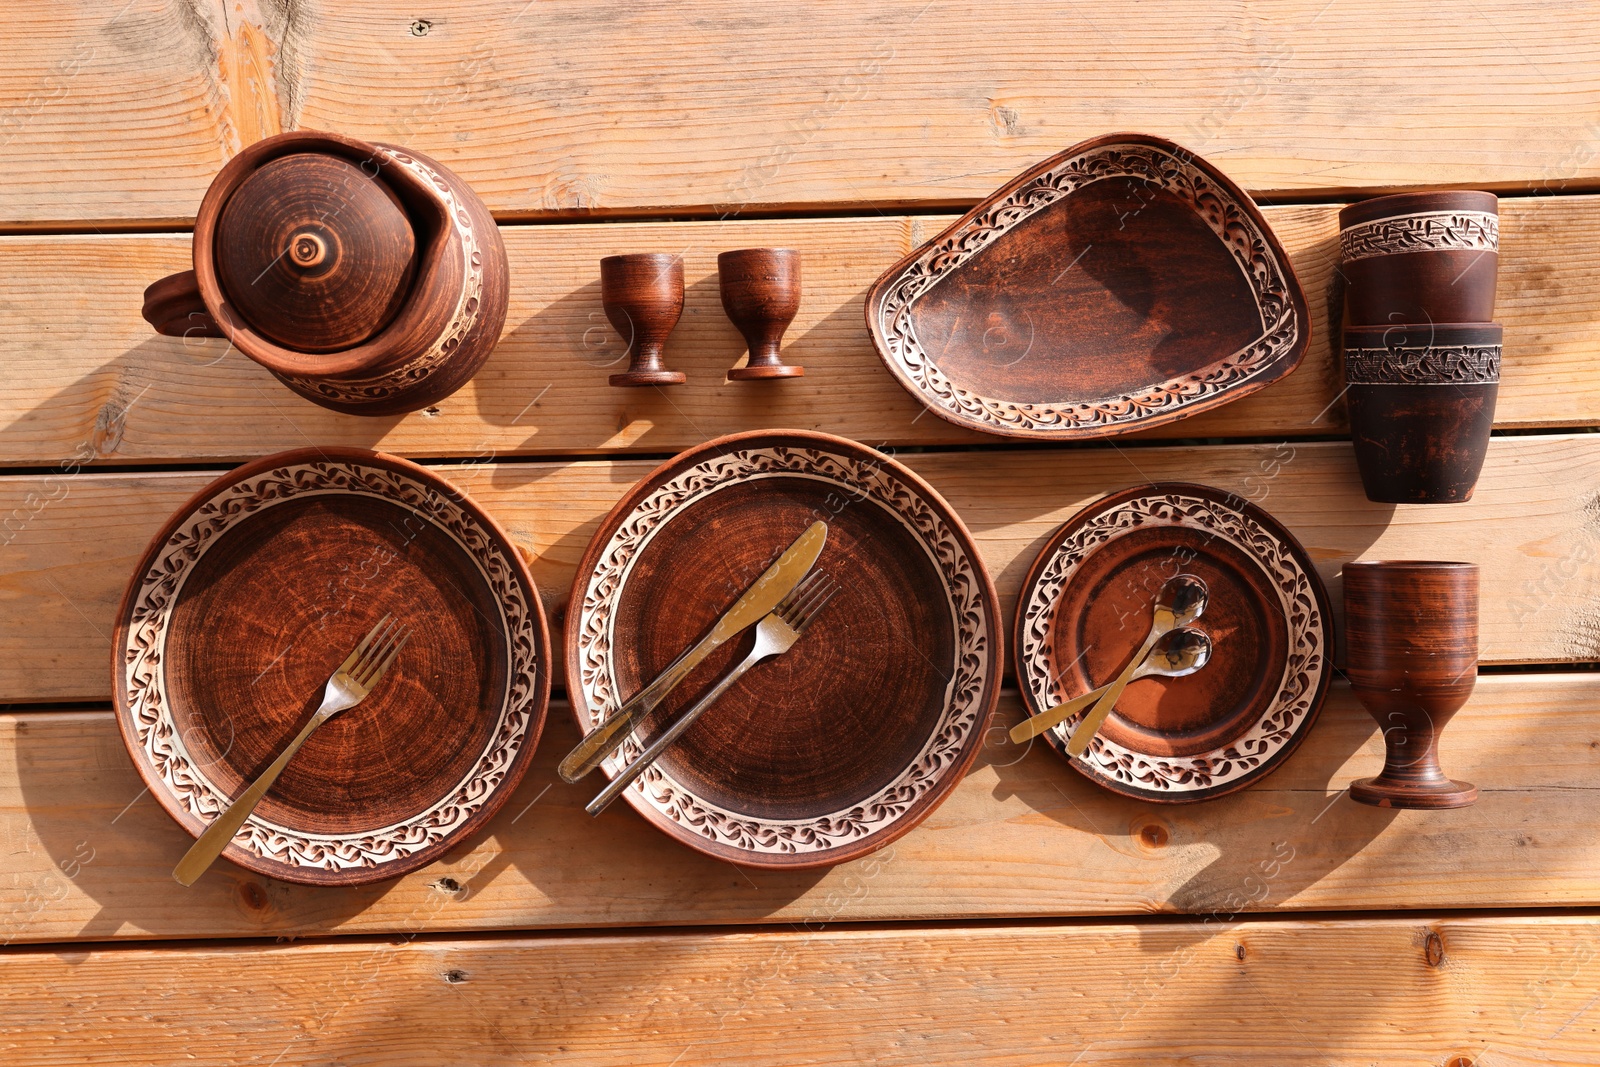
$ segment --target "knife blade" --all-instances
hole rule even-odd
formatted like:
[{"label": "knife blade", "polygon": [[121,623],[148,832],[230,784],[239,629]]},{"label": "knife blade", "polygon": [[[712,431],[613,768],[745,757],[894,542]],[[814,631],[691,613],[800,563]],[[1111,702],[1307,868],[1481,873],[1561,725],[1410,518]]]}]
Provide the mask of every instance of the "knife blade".
[{"label": "knife blade", "polygon": [[765,617],[806,576],[822,552],[828,532],[827,524],[819,520],[802,533],[735,603],[726,610],[702,640],[686,652],[584,737],[559,765],[558,772],[566,782],[576,782],[601,764],[625,739],[635,726],[713,651]]}]

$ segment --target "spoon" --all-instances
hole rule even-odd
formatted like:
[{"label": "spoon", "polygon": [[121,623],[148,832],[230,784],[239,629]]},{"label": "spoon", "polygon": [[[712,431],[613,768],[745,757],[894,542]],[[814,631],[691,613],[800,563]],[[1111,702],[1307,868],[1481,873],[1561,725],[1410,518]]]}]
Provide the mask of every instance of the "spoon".
[{"label": "spoon", "polygon": [[[1178,678],[1193,674],[1203,668],[1210,659],[1213,647],[1210,637],[1201,630],[1184,628],[1164,635],[1139,664],[1130,681],[1152,676]],[[1022,743],[1043,733],[1071,717],[1101,696],[1111,687],[1107,684],[1053,707],[1014,726],[1009,735],[1012,743]]]},{"label": "spoon", "polygon": [[1165,582],[1154,607],[1152,625],[1144,643],[1074,731],[1067,744],[1067,754],[1076,757],[1086,751],[1093,737],[1132,679],[1138,667],[1158,641],[1168,633],[1194,622],[1205,610],[1209,591],[1201,579],[1192,575],[1180,574]]}]

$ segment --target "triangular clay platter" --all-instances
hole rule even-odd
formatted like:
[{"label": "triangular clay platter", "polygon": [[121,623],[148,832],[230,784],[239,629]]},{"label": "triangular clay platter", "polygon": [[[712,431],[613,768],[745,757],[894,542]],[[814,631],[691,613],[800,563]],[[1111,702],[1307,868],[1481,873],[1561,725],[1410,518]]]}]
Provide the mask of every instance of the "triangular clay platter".
[{"label": "triangular clay platter", "polygon": [[878,353],[896,379],[934,413],[962,427],[1005,436],[1057,440],[1105,437],[1161,425],[1219,406],[1268,386],[1297,367],[1309,342],[1309,318],[1303,292],[1280,244],[1247,194],[1199,156],[1159,137],[1123,133],[1087,140],[1023,173],[879,278],[866,299],[866,319]]}]

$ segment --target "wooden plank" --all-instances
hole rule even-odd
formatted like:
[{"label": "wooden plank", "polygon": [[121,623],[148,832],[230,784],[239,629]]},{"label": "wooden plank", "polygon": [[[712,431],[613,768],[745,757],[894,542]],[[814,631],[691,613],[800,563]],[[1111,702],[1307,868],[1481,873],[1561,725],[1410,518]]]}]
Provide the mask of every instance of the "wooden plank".
[{"label": "wooden plank", "polygon": [[1379,0],[1282,0],[1231,9],[1185,0],[1108,13],[1073,11],[1042,20],[1035,5],[1013,3],[958,7],[815,0],[797,7],[698,3],[689,33],[676,5],[635,5],[601,16],[579,0],[462,0],[443,12],[406,12],[375,0],[313,6],[256,0],[140,1],[109,5],[15,5],[0,60],[0,225],[37,228],[178,221],[191,217],[213,172],[243,145],[284,128],[325,128],[422,149],[460,171],[502,216],[756,211],[847,206],[971,204],[1032,163],[1088,136],[1130,127],[1171,137],[1212,157],[1256,193],[1317,193],[1438,183],[1506,188],[1593,188],[1600,175],[1600,73],[1590,59],[1600,39],[1600,14],[1582,3],[1396,8]]},{"label": "wooden plank", "polygon": [[1488,675],[1444,736],[1444,767],[1483,790],[1477,806],[1447,813],[1382,811],[1357,804],[1342,794],[1351,779],[1378,773],[1383,745],[1372,720],[1341,683],[1302,748],[1280,770],[1244,792],[1201,805],[1159,806],[1120,798],[1088,783],[1042,746],[1012,747],[1003,737],[1021,707],[1010,694],[975,768],[927,822],[876,857],[818,872],[742,871],[678,846],[622,804],[594,821],[581,810],[599,784],[566,785],[554,766],[579,737],[567,706],[556,705],[528,778],[480,838],[440,863],[394,882],[354,889],[318,889],[275,882],[222,863],[188,891],[175,886],[169,873],[191,841],[142,788],[108,711],[28,712],[0,717],[0,940],[22,942],[617,926],[1371,909],[1600,905],[1600,806],[1594,802],[1600,756],[1591,709],[1600,697],[1600,675]]},{"label": "wooden plank", "polygon": [[[100,464],[232,460],[317,442],[373,446],[411,456],[490,456],[677,450],[716,435],[762,425],[798,425],[888,445],[993,444],[999,439],[963,431],[928,413],[883,370],[864,328],[861,301],[879,272],[948,221],[947,217],[886,218],[505,228],[513,281],[507,332],[477,380],[435,409],[403,418],[367,419],[331,413],[293,395],[224,342],[157,337],[139,315],[143,286],[187,265],[189,239],[185,234],[0,238],[0,253],[12,267],[0,280],[0,353],[12,370],[0,388],[0,465],[51,467],[74,455]],[[1509,340],[1497,419],[1502,428],[1600,425],[1600,381],[1590,372],[1600,347],[1600,196],[1506,201],[1499,309]],[[1141,436],[1207,438],[1343,433],[1346,425],[1325,311],[1334,276],[1338,206],[1267,208],[1311,299],[1313,346],[1301,368],[1284,381],[1234,405]],[[623,348],[600,308],[597,262],[604,255],[643,248],[682,251],[686,261],[687,309],[668,346],[669,364],[691,375],[685,387],[628,391],[605,384]],[[806,378],[777,384],[725,383],[722,374],[742,356],[744,343],[721,311],[715,253],[728,247],[797,246],[805,256],[806,291],[801,313],[789,332],[789,357],[809,368]]]},{"label": "wooden plank", "polygon": [[[1600,660],[1600,630],[1593,607],[1600,585],[1594,501],[1600,494],[1600,435],[1497,438],[1472,502],[1448,507],[1375,505],[1363,498],[1348,444],[1337,443],[929,454],[904,457],[945,495],[972,530],[999,589],[1007,619],[1027,568],[1054,528],[1107,491],[1148,481],[1193,480],[1221,486],[1267,507],[1301,539],[1330,583],[1352,558],[1458,558],[1483,564],[1482,653],[1486,663]],[[215,475],[208,473],[69,473],[0,477],[0,677],[0,702],[109,700],[109,636],[118,599],[147,542],[171,513]],[[555,630],[580,556],[601,517],[653,464],[633,461],[561,464],[488,464],[442,470],[495,515],[527,553]]]},{"label": "wooden plank", "polygon": [[197,1061],[212,1064],[562,1064],[566,1065],[1005,1064],[1140,1065],[1176,1062],[1273,1067],[1285,1063],[1494,1065],[1600,1063],[1593,984],[1600,952],[1600,923],[1593,916],[1430,918],[848,931],[449,940],[167,949],[115,947],[70,953],[36,951],[0,956],[11,1061],[33,1065]]}]

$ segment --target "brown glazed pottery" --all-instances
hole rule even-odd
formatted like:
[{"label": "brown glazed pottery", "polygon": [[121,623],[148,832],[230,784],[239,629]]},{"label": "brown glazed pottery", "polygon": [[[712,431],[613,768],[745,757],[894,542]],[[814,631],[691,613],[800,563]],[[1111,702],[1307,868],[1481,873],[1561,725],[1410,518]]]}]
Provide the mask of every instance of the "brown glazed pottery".
[{"label": "brown glazed pottery", "polygon": [[[941,802],[981,749],[1001,682],[1001,619],[997,597],[975,544],[949,504],[910,470],[870,448],[841,438],[799,431],[762,431],[719,438],[682,454],[643,478],[602,522],[579,565],[567,617],[568,691],[580,729],[588,731],[698,640],[798,535],[819,518],[829,524],[826,544],[812,571],[830,575],[840,589],[790,651],[751,669],[622,795],[649,822],[691,848],[740,865],[791,868],[825,866],[873,852],[912,828]],[[747,633],[714,652],[601,767],[610,778],[749,651],[754,635]]]},{"label": "brown glazed pottery", "polygon": [[1472,323],[1493,321],[1498,260],[1498,199],[1493,193],[1474,191],[1445,191],[1385,196],[1346,206],[1340,213],[1341,270],[1345,280],[1345,308],[1351,325],[1386,325],[1402,323]]},{"label": "brown glazed pottery", "polygon": [[783,364],[780,354],[781,339],[799,309],[801,294],[801,256],[797,250],[776,248],[753,248],[720,253],[718,257],[719,285],[723,307],[729,318],[745,337],[749,354],[747,366],[729,369],[727,379],[736,381],[773,379],[804,376],[804,367]]},{"label": "brown glazed pottery", "polygon": [[1477,787],[1447,778],[1439,767],[1438,738],[1445,726],[1466,701],[1475,687],[1478,650],[1479,569],[1475,564],[1455,562],[1365,561],[1345,564],[1343,572],[1348,677],[1355,693],[1382,730],[1387,755],[1381,775],[1351,783],[1352,799],[1380,807],[1430,809],[1464,807],[1477,799]]},{"label": "brown glazed pottery", "polygon": [[1387,503],[1451,503],[1469,500],[1484,462],[1493,425],[1501,359],[1502,327],[1497,323],[1476,324],[1418,324],[1382,327],[1347,327],[1344,332],[1343,367],[1352,437],[1364,489],[1370,501]]},{"label": "brown glazed pottery", "polygon": [[1096,438],[1163,425],[1248,395],[1291,373],[1307,349],[1310,325],[1304,294],[1282,248],[1251,199],[1211,164],[1168,140],[1141,134],[1111,134],[1081,143],[1021,174],[946,230],[885,271],[868,293],[865,319],[878,353],[893,376],[932,412],[960,426],[993,434],[1036,439]]},{"label": "brown glazed pottery", "polygon": [[550,686],[548,634],[536,589],[514,543],[475,503],[427,469],[389,455],[327,446],[270,456],[225,474],[184,505],[155,537],[135,571],[119,609],[112,659],[116,714],[126,746],[151,793],[184,829],[196,836],[270,763],[317,709],[328,678],[374,623],[389,612],[417,632],[368,699],[313,732],[223,854],[241,867],[289,882],[346,886],[386,879],[423,866],[479,830],[509,796],[529,765],[542,728]]},{"label": "brown glazed pottery", "polygon": [[224,337],[300,395],[326,407],[353,414],[390,415],[429,406],[457,391],[481,367],[498,341],[507,310],[508,270],[500,235],[489,212],[464,181],[438,162],[410,150],[322,132],[298,131],[271,136],[248,147],[222,168],[200,204],[193,241],[194,268],[148,286],[142,314],[163,335]]},{"label": "brown glazed pottery", "polygon": [[680,318],[684,301],[683,257],[666,253],[635,253],[605,257],[601,260],[602,302],[608,320],[626,342],[630,365],[627,371],[609,376],[609,385],[627,387],[682,384],[686,379],[683,373],[666,369],[663,358],[663,345]]},{"label": "brown glazed pottery", "polygon": [[1185,678],[1144,677],[1130,684],[1081,757],[1068,757],[1065,745],[1082,716],[1067,720],[1041,735],[1075,769],[1108,790],[1145,801],[1175,803],[1205,800],[1243,788],[1270,773],[1294,751],[1318,717],[1333,673],[1334,626],[1327,591],[1307,552],[1282,525],[1254,504],[1210,486],[1174,482],[1139,486],[1112,494],[1084,509],[1051,536],[1031,567],[1021,590],[1013,643],[1018,680],[1028,713],[1034,716],[1110,681],[1138,649],[1150,628],[1153,605],[1168,580],[1182,573],[1202,578],[1210,592],[1203,614],[1191,625],[1210,636],[1213,655],[1203,668]]}]

